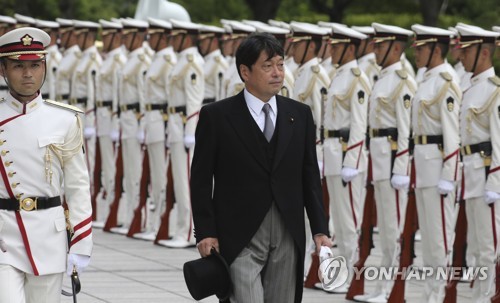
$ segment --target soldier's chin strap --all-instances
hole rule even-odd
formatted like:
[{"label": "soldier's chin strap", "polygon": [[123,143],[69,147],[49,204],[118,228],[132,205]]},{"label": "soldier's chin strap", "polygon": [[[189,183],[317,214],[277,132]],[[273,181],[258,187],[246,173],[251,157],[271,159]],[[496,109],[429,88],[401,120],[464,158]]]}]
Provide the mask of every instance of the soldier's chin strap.
[{"label": "soldier's chin strap", "polygon": [[311,40],[307,40],[307,43],[305,48],[303,54],[302,58],[299,64],[299,65],[303,65],[304,63],[305,58],[308,51],[308,50]]},{"label": "soldier's chin strap", "polygon": [[182,34],[182,38],[181,43],[180,43],[178,48],[177,51],[178,52],[179,52],[183,49],[184,41],[185,43],[186,34]]},{"label": "soldier's chin strap", "polygon": [[477,66],[477,63],[479,58],[480,52],[482,48],[482,44],[479,44],[479,47],[477,49],[475,58],[474,62],[473,67],[471,70],[472,74],[475,75],[475,71]]},{"label": "soldier's chin strap", "polygon": [[391,39],[390,44],[388,48],[380,65],[382,67],[384,67],[384,65],[386,61],[390,51],[394,43],[394,40],[392,40]]},{"label": "soldier's chin strap", "polygon": [[[360,58],[365,54],[368,43],[370,43],[367,39],[364,44],[363,48],[360,54],[356,56],[357,59]],[[358,51],[358,48],[357,49]],[[357,55],[357,52],[356,53]]]},{"label": "soldier's chin strap", "polygon": [[338,61],[338,62],[335,63],[340,66],[341,65],[347,49],[349,45],[345,43],[343,43],[343,48],[342,53]]},{"label": "soldier's chin strap", "polygon": [[431,62],[432,57],[435,50],[436,44],[437,43],[433,43],[431,48],[431,52],[430,52],[428,60],[426,65],[424,66],[427,68],[428,68]]}]

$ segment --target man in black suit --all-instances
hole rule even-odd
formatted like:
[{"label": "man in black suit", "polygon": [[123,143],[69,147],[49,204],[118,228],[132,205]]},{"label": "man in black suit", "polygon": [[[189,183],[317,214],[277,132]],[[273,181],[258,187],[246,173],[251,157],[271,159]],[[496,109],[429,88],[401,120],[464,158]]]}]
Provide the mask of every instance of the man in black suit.
[{"label": "man in black suit", "polygon": [[206,106],[201,109],[196,135],[196,144],[191,172],[191,189],[193,216],[198,249],[202,257],[209,255],[212,247],[218,249],[229,265],[233,288],[230,302],[300,302],[302,298],[303,268],[305,238],[304,207],[307,211],[318,252],[321,246],[332,246],[328,234],[326,215],[322,207],[322,193],[315,146],[315,128],[310,107],[293,100],[277,95],[282,86],[284,74],[283,48],[273,36],[263,33],[250,35],[239,47],[235,58],[239,74],[247,87],[236,96]]}]

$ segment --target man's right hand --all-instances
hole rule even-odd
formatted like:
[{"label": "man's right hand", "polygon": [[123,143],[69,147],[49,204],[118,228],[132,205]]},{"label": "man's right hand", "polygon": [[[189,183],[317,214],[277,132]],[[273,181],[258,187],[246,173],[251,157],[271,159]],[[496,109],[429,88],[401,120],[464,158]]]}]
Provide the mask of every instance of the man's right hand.
[{"label": "man's right hand", "polygon": [[210,238],[205,238],[200,241],[197,245],[198,250],[200,254],[202,257],[206,257],[210,255],[212,250],[210,249],[215,248],[218,253],[219,251],[219,246],[218,239],[209,237]]}]

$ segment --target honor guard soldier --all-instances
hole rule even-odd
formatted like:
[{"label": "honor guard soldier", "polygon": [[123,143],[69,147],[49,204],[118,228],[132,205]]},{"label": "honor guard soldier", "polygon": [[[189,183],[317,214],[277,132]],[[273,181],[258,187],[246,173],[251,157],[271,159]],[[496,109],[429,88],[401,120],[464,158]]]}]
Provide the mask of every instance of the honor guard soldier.
[{"label": "honor guard soldier", "polygon": [[178,54],[177,63],[170,73],[168,81],[170,86],[169,101],[168,107],[169,119],[167,127],[167,143],[170,149],[175,198],[176,204],[174,209],[177,220],[174,236],[171,240],[161,240],[160,244],[172,248],[181,248],[194,245],[195,241],[193,234],[189,181],[189,177],[191,161],[190,157],[195,143],[195,131],[198,119],[198,114],[204,98],[204,73],[203,69],[204,61],[197,48],[197,38],[201,26],[187,21],[170,20],[172,24],[173,46]]},{"label": "honor guard soldier", "polygon": [[[369,149],[371,160],[377,215],[377,219],[381,240],[381,250],[383,255],[380,266],[386,268],[399,266],[399,255],[398,242],[401,234],[406,212],[407,192],[410,183],[409,170],[409,148],[411,103],[416,89],[416,83],[403,67],[400,60],[409,37],[413,35],[411,31],[395,26],[373,23],[372,26],[375,30],[374,43],[377,63],[382,68],[379,80],[375,84],[369,99],[369,116],[370,140]],[[387,297],[392,291],[392,281],[378,281],[375,293],[354,296],[355,300],[363,302],[387,302]]]},{"label": "honor guard soldier", "polygon": [[[121,71],[119,85],[118,83],[119,92],[118,99],[120,103],[120,116],[121,138],[123,158],[124,187],[127,204],[119,203],[127,210],[122,213],[126,214],[122,228],[113,228],[112,231],[124,234],[127,233],[133,217],[133,213],[139,202],[140,184],[142,172],[142,156],[141,145],[144,141],[144,130],[140,129],[139,124],[139,120],[141,116],[140,108],[140,104],[146,104],[145,95],[145,75],[150,65],[149,57],[145,53],[143,42],[147,35],[148,23],[144,21],[132,19],[122,19],[123,33],[123,42],[128,51],[127,62]],[[115,182],[120,182],[120,180],[115,180]]]},{"label": "honor guard soldier", "polygon": [[95,103],[96,123],[97,126],[96,133],[100,148],[103,189],[106,193],[106,200],[97,200],[97,222],[93,222],[95,227],[102,227],[109,213],[109,207],[115,196],[122,194],[114,192],[116,168],[114,146],[119,141],[119,127],[118,108],[119,104],[118,95],[118,84],[120,71],[124,68],[126,61],[126,56],[122,47],[122,30],[123,26],[119,23],[102,20],[98,20],[102,29],[101,34],[103,45],[103,52],[104,60],[96,75],[96,99]]},{"label": "honor guard soldier", "polygon": [[287,38],[284,45],[285,55],[285,64],[286,70],[289,70],[294,77],[295,79],[297,70],[300,66],[294,61],[293,56],[293,49],[292,45],[293,45],[291,37],[292,37],[290,24],[287,23],[283,21],[279,21],[270,19],[268,22],[271,26],[282,28],[288,30],[290,33]]},{"label": "honor guard soldier", "polygon": [[[92,249],[91,210],[88,173],[82,148],[82,125],[78,109],[48,100],[43,100],[39,91],[45,78],[45,47],[49,45],[50,37],[43,31],[29,26],[9,31],[0,38],[0,75],[6,79],[10,92],[0,103],[0,138],[2,145],[0,156],[3,175],[0,195],[0,302],[19,303],[60,303],[63,272],[80,272],[88,265]],[[68,209],[67,218],[62,205],[63,189]]]},{"label": "honor guard soldier", "polygon": [[[364,154],[364,148],[367,128],[368,100],[371,90],[369,79],[360,69],[356,60],[357,47],[367,36],[343,25],[331,25],[332,35],[330,40],[332,55],[332,64],[338,66],[337,71],[330,85],[324,111],[324,174],[326,178],[329,193],[330,209],[335,231],[335,239],[341,256],[345,257],[349,271],[353,273],[352,268],[358,257],[358,232],[361,226],[363,205],[362,194],[365,182],[366,158]],[[346,293],[349,287],[349,282],[342,286],[332,290],[333,293]]]},{"label": "honor guard soldier", "polygon": [[36,19],[35,19],[31,17],[15,13],[14,16],[17,22],[16,23],[16,28],[25,27],[34,27],[36,24]]},{"label": "honor guard soldier", "polygon": [[[450,74],[445,60],[453,32],[443,29],[415,24],[411,27],[416,36],[413,46],[415,50],[415,60],[417,68],[425,68],[425,72],[413,100],[412,109],[412,121],[414,148],[413,158],[414,164],[412,168],[416,177],[414,184],[419,225],[422,237],[422,253],[423,265],[436,269],[451,266],[451,257],[454,235],[454,227],[456,219],[454,215],[455,199],[455,188],[459,173],[458,169],[460,160],[459,151],[459,123],[458,118],[462,95],[459,85],[459,80],[456,74]],[[426,280],[421,302],[429,302],[442,303],[445,296],[446,280],[433,277]]]},{"label": "honor guard soldier", "polygon": [[199,49],[205,61],[204,67],[205,81],[205,88],[203,104],[207,104],[222,99],[224,84],[223,86],[224,75],[227,71],[228,67],[228,63],[222,54],[220,48],[220,40],[225,32],[223,28],[205,25],[200,28],[199,43]]},{"label": "honor guard soldier", "polygon": [[57,82],[58,84],[56,88],[56,100],[68,104],[70,95],[72,76],[79,59],[81,58],[81,50],[77,42],[76,36],[73,32],[74,29],[72,20],[56,18],[56,21],[61,25],[59,30],[60,36],[61,46],[64,50],[63,53],[63,57],[57,70]]},{"label": "honor guard soldier", "polygon": [[372,87],[379,77],[381,66],[377,65],[375,55],[373,51],[374,49],[373,38],[375,34],[375,30],[370,26],[352,26],[351,28],[366,35],[367,37],[366,39],[362,40],[360,45],[358,48],[358,53],[357,55],[359,68],[366,74],[370,81]]},{"label": "honor guard soldier", "polygon": [[[255,29],[256,27],[256,32],[269,33],[273,35],[283,46],[285,49],[286,41],[290,35],[290,30],[284,28],[273,26],[268,25],[264,23],[260,24],[254,24]],[[285,66],[284,73],[284,79],[282,88],[278,94],[286,97],[290,97],[293,92],[295,79],[293,74],[291,70]]]},{"label": "honor guard soldier", "polygon": [[472,291],[473,302],[489,302],[491,297],[495,294],[495,267],[498,255],[497,237],[500,220],[500,209],[498,203],[500,196],[500,132],[500,79],[496,76],[492,62],[495,49],[495,45],[500,33],[489,31],[474,26],[456,25],[460,38],[458,45],[462,50],[462,62],[466,71],[472,73],[471,86],[464,94],[460,114],[460,132],[464,182],[462,188],[462,195],[466,202],[466,211],[468,226],[469,242],[467,247],[475,259],[475,267],[487,267],[487,279],[475,279]]},{"label": "honor guard soldier", "polygon": [[95,45],[98,30],[100,25],[94,22],[74,20],[74,32],[79,46],[82,51],[82,55],[79,59],[72,76],[71,81],[71,90],[69,104],[79,107],[85,113],[84,128],[83,132],[85,141],[84,143],[89,171],[92,185],[95,180],[93,180],[94,172],[96,149],[96,130],[95,113],[96,75],[102,63],[102,59]]},{"label": "honor guard soldier", "polygon": [[56,91],[57,81],[56,76],[57,69],[62,59],[62,55],[58,47],[57,43],[59,28],[59,23],[51,21],[36,20],[36,27],[46,32],[50,36],[51,40],[50,44],[46,49],[47,53],[46,58],[46,70],[47,68],[46,78],[41,90],[42,96],[45,99],[56,100]]},{"label": "honor guard soldier", "polygon": [[242,91],[244,87],[244,83],[238,75],[237,68],[235,61],[235,54],[240,44],[247,36],[253,32],[255,32],[255,28],[252,26],[244,24],[241,22],[232,20],[228,24],[230,27],[232,32],[231,37],[233,41],[233,60],[228,60],[229,66],[224,78],[225,94],[224,98],[230,97],[235,95]]},{"label": "honor guard soldier", "polygon": [[[14,18],[7,16],[0,15],[0,36],[15,28],[17,22]],[[2,98],[6,96],[8,92],[8,87],[3,77],[0,77],[0,98]]]},{"label": "honor guard soldier", "polygon": [[171,44],[171,36],[172,26],[170,22],[152,18],[148,18],[149,24],[148,32],[150,44],[155,52],[152,63],[146,73],[145,78],[145,103],[140,105],[145,115],[141,118],[141,126],[145,131],[145,142],[147,149],[150,170],[151,190],[151,199],[149,204],[147,205],[146,228],[143,233],[135,233],[134,237],[153,241],[160,227],[161,215],[165,212],[166,206],[167,167],[165,149],[165,125],[167,118],[168,94],[169,86],[168,77],[173,67],[177,62],[176,55]]},{"label": "honor guard soldier", "polygon": [[[333,63],[331,58],[332,54],[330,40],[329,41],[330,36],[326,34],[323,38],[322,48],[320,50],[318,54],[322,65],[328,73],[330,80],[335,76],[337,65]],[[329,22],[319,21],[318,26],[326,28],[331,29],[335,26],[340,26],[347,27],[346,25],[338,23],[333,22]],[[331,32],[328,33],[331,34]]]}]

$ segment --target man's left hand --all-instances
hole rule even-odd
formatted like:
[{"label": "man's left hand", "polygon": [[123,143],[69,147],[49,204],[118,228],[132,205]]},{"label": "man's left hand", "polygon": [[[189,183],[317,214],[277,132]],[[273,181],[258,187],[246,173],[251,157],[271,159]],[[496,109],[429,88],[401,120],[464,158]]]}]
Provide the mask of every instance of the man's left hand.
[{"label": "man's left hand", "polygon": [[316,248],[316,253],[319,254],[321,247],[324,246],[331,248],[333,245],[333,244],[330,238],[323,234],[317,234],[315,235],[314,236],[314,240]]},{"label": "man's left hand", "polygon": [[73,272],[73,268],[74,266],[80,275],[89,264],[90,262],[90,256],[78,254],[71,253],[68,255],[67,264],[67,273],[69,277]]}]

